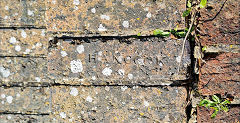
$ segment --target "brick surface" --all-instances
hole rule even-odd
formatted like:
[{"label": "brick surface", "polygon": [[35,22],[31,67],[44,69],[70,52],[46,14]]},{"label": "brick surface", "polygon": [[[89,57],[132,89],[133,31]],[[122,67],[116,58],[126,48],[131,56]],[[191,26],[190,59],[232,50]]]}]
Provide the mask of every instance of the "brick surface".
[{"label": "brick surface", "polygon": [[26,55],[35,56],[45,56],[47,55],[48,41],[49,39],[46,33],[46,30],[42,29],[36,30],[38,29],[30,29],[32,30],[26,29],[13,30],[7,29],[3,29],[5,30],[0,30],[0,36],[1,34],[0,41],[0,55],[3,56],[22,56]]},{"label": "brick surface", "polygon": [[116,1],[114,0],[93,0],[89,1],[81,0],[71,0],[67,1],[57,0],[47,0],[47,19],[48,17],[47,27],[49,31],[60,32],[74,32],[78,35],[128,35],[137,35],[140,31],[144,35],[151,35],[153,30],[157,28],[166,29],[173,29],[178,25],[179,29],[184,27],[184,18],[181,17],[181,13],[182,13],[185,7],[185,0],[175,0],[153,1],[134,1],[134,2],[127,0]]},{"label": "brick surface", "polygon": [[1,94],[0,102],[1,100],[0,112],[8,113],[6,112],[13,113],[33,114],[49,113],[50,111],[50,89],[47,87],[42,88],[38,87],[31,87],[21,88],[19,87],[3,88],[1,86],[0,91],[0,96]]},{"label": "brick surface", "polygon": [[153,87],[148,87],[144,88],[136,86],[129,88],[125,86],[116,86],[86,87],[82,86],[78,87],[74,86],[74,87],[59,86],[52,88],[53,95],[52,99],[53,106],[52,104],[53,110],[52,117],[58,122],[104,122],[108,123],[115,122],[186,122],[185,106],[186,102],[187,93],[185,87],[167,87],[163,88]]},{"label": "brick surface", "polygon": [[240,71],[239,73],[240,68],[239,61],[240,53],[224,53],[220,54],[216,54],[210,55],[205,57],[206,63],[203,63],[202,67],[200,69],[200,74],[199,89],[203,95],[210,95],[218,93],[219,94],[224,95],[225,93],[230,94],[235,97],[238,98],[240,97],[240,89],[239,91],[240,85]]},{"label": "brick surface", "polygon": [[199,25],[200,31],[200,38],[201,44],[205,46],[205,45],[226,44],[240,44],[240,36],[239,27],[240,29],[239,22],[239,1],[235,0],[227,0],[222,9],[221,8],[225,0],[209,0],[208,3],[208,7],[205,8],[207,9],[202,9],[201,12],[201,17],[200,19],[203,23]]},{"label": "brick surface", "polygon": [[47,71],[47,59],[43,58],[33,58],[13,57],[0,57],[0,81],[1,85],[32,85],[42,85],[49,84],[50,82]]},{"label": "brick surface", "polygon": [[157,38],[151,37],[153,38],[135,39],[137,38],[125,39],[125,41],[117,39],[85,39],[74,42],[69,40],[61,40],[57,43],[56,47],[50,49],[48,60],[48,68],[51,78],[56,80],[57,83],[78,84],[93,84],[97,85],[102,84],[127,84],[134,85],[138,84],[149,85],[160,85],[171,84],[172,81],[179,80],[184,80],[188,79],[188,69],[190,66],[191,61],[190,58],[190,52],[188,43],[187,43],[185,54],[183,58],[182,66],[179,74],[177,74],[177,70],[180,52],[182,45],[182,40],[178,40]]},{"label": "brick surface", "polygon": [[227,112],[220,111],[214,119],[210,118],[212,113],[215,111],[212,109],[208,109],[204,107],[198,107],[197,110],[198,117],[197,118],[197,123],[238,123],[240,120],[240,116],[239,111],[240,113],[240,109],[239,107],[235,107],[229,108],[231,109]]},{"label": "brick surface", "polygon": [[46,9],[45,4],[45,0],[37,0],[39,1],[33,0],[1,0],[0,5],[0,27],[44,27],[45,25],[45,13]]},{"label": "brick surface", "polygon": [[14,123],[18,122],[23,123],[49,123],[53,121],[49,118],[49,116],[47,115],[27,115],[13,114],[15,115],[11,114],[1,114],[0,117],[1,121],[0,122],[3,123]]}]

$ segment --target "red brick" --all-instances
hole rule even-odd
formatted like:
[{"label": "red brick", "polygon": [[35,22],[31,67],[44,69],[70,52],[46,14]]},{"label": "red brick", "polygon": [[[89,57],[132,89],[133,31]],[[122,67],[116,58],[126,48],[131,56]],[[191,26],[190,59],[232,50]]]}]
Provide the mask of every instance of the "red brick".
[{"label": "red brick", "polygon": [[[205,7],[207,8],[201,10],[201,16],[200,21],[201,19],[201,24],[199,25],[200,29],[200,40],[202,45],[206,45],[225,44],[239,44],[240,42],[239,27],[240,29],[239,22],[239,1],[235,0],[227,0],[222,9],[221,8],[225,0],[209,0],[208,3],[208,7]],[[218,15],[219,9],[220,11],[221,9],[220,13]],[[212,20],[210,19],[215,18]],[[217,16],[216,17],[216,18],[213,17]]]}]

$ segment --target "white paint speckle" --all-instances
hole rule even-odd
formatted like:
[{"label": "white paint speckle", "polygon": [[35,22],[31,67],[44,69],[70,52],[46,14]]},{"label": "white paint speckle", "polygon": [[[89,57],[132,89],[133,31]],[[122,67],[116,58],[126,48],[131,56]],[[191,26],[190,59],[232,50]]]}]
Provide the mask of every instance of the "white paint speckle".
[{"label": "white paint speckle", "polygon": [[41,47],[42,45],[42,43],[38,42],[36,45],[36,47]]},{"label": "white paint speckle", "polygon": [[24,53],[23,51],[24,54],[29,54],[31,50],[30,49],[26,49]]},{"label": "white paint speckle", "polygon": [[109,68],[111,67],[107,67],[105,68],[104,68],[103,72],[102,70],[103,75],[108,76],[110,76],[112,72],[113,71]]},{"label": "white paint speckle", "polygon": [[41,78],[39,77],[35,77],[35,80],[38,82],[42,81],[41,80]]},{"label": "white paint speckle", "polygon": [[4,18],[5,20],[8,19],[8,16],[5,16]]},{"label": "white paint speckle", "polygon": [[100,23],[98,30],[99,31],[107,31],[107,29],[101,24]]},{"label": "white paint speckle", "polygon": [[121,90],[124,91],[129,88],[127,86],[123,86],[122,85]]},{"label": "white paint speckle", "polygon": [[52,3],[55,4],[56,4],[56,0],[52,0]]},{"label": "white paint speckle", "polygon": [[17,42],[15,37],[11,37],[9,41],[11,44],[15,44]]},{"label": "white paint speckle", "polygon": [[17,46],[16,44],[15,49],[17,52],[21,51],[21,48],[18,44]]},{"label": "white paint speckle", "polygon": [[124,76],[125,72],[124,69],[119,69],[118,71],[119,75]]},{"label": "white paint speckle", "polygon": [[6,97],[5,94],[1,94],[1,98],[5,98]]},{"label": "white paint speckle", "polygon": [[88,96],[86,99],[86,101],[91,102],[93,101],[92,97]]},{"label": "white paint speckle", "polygon": [[179,63],[181,59],[181,56],[177,56],[179,57],[176,57],[176,61]]},{"label": "white paint speckle", "polygon": [[128,74],[128,78],[131,79],[133,79],[133,74]]},{"label": "white paint speckle", "polygon": [[145,101],[144,102],[144,106],[147,107],[149,106],[149,102]]},{"label": "white paint speckle", "polygon": [[110,89],[109,85],[108,87],[107,85],[105,88],[106,91],[109,91]]},{"label": "white paint speckle", "polygon": [[30,16],[34,16],[34,15],[33,11],[29,10],[28,11],[28,15]]},{"label": "white paint speckle", "polygon": [[139,59],[137,60],[138,64],[143,65],[144,65],[144,59]]},{"label": "white paint speckle", "polygon": [[65,117],[66,119],[66,113],[64,112],[62,112],[58,115],[62,116],[60,117],[64,119]]},{"label": "white paint speckle", "polygon": [[0,102],[3,104],[6,102],[2,101]]},{"label": "white paint speckle", "polygon": [[151,16],[152,16],[150,12],[148,12],[146,16],[147,18],[151,18]]},{"label": "white paint speckle", "polygon": [[64,57],[68,55],[66,51],[62,51],[60,52],[62,57]]},{"label": "white paint speckle", "polygon": [[73,0],[73,4],[75,5],[79,5],[80,4],[79,0]]},{"label": "white paint speckle", "polygon": [[146,11],[149,11],[149,8],[147,7],[143,9]]},{"label": "white paint speckle", "polygon": [[7,117],[8,121],[9,120],[12,118],[9,114]]},{"label": "white paint speckle", "polygon": [[42,30],[41,35],[41,36],[45,36],[45,30]]},{"label": "white paint speckle", "polygon": [[76,60],[74,60],[70,62],[71,70],[73,73],[78,73],[83,71],[83,68],[82,63],[80,59]]},{"label": "white paint speckle", "polygon": [[21,32],[21,36],[24,38],[28,37],[27,36],[26,32],[23,30]]},{"label": "white paint speckle", "polygon": [[102,56],[102,51],[99,51],[98,54],[100,56]]},{"label": "white paint speckle", "polygon": [[92,76],[91,80],[92,78],[92,80],[96,80],[96,76]]},{"label": "white paint speckle", "polygon": [[17,95],[16,93],[16,97],[20,97],[20,96],[19,92]]},{"label": "white paint speckle", "polygon": [[94,8],[92,8],[91,11],[92,13],[96,13],[96,9]]},{"label": "white paint speckle", "polygon": [[7,6],[5,6],[5,10],[9,10],[9,7]]},{"label": "white paint speckle", "polygon": [[70,94],[73,96],[77,96],[78,94],[78,89],[73,87],[73,88],[70,89]]},{"label": "white paint speckle", "polygon": [[107,15],[101,15],[100,17],[101,19],[110,20],[110,17]]},{"label": "white paint speckle", "polygon": [[164,65],[160,62],[159,65],[161,67]]},{"label": "white paint speckle", "polygon": [[122,25],[124,26],[122,27],[129,28],[129,22],[127,21],[123,21]]},{"label": "white paint speckle", "polygon": [[13,97],[11,96],[7,96],[6,98],[8,103],[12,103]]},{"label": "white paint speckle", "polygon": [[5,68],[1,66],[0,67],[0,72],[3,77],[6,78],[10,75],[10,70]]},{"label": "white paint speckle", "polygon": [[78,45],[76,49],[79,54],[83,53],[84,51],[84,46],[82,45]]}]

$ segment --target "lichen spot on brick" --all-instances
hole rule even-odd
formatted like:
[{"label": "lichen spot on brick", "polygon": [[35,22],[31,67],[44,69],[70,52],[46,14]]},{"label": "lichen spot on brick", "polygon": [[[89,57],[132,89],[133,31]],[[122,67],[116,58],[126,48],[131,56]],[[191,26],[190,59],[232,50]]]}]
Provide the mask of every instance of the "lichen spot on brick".
[{"label": "lichen spot on brick", "polygon": [[96,13],[96,9],[94,8],[92,8],[91,11],[92,13]]},{"label": "lichen spot on brick", "polygon": [[107,68],[104,68],[102,72],[104,74],[102,75],[109,76],[112,74],[112,71],[110,67],[105,67]]},{"label": "lichen spot on brick", "polygon": [[100,18],[104,20],[105,19],[106,20],[110,20],[110,17],[107,15],[101,15]]},{"label": "lichen spot on brick", "polygon": [[9,10],[9,7],[7,6],[5,6],[5,10]]},{"label": "lichen spot on brick", "polygon": [[179,63],[181,59],[181,56],[177,56],[176,59],[177,62]]},{"label": "lichen spot on brick", "polygon": [[38,82],[42,81],[41,80],[41,78],[39,77],[35,77],[35,80]]},{"label": "lichen spot on brick", "polygon": [[137,61],[139,65],[144,65],[144,59],[138,59]]},{"label": "lichen spot on brick", "polygon": [[129,22],[127,21],[123,21],[122,25],[124,26],[122,27],[129,28]]},{"label": "lichen spot on brick", "polygon": [[23,30],[21,32],[21,36],[24,38],[28,37],[27,36],[26,32]]},{"label": "lichen spot on brick", "polygon": [[21,96],[18,92],[16,95],[16,97],[20,97]]},{"label": "lichen spot on brick", "polygon": [[100,31],[107,31],[107,29],[101,24],[100,23],[98,30],[98,31],[102,32]]},{"label": "lichen spot on brick", "polygon": [[88,96],[86,99],[86,101],[91,102],[93,101],[92,97]]},{"label": "lichen spot on brick", "polygon": [[80,4],[79,0],[73,0],[73,4],[75,5],[79,5]]},{"label": "lichen spot on brick", "polygon": [[67,51],[62,51],[60,52],[62,57],[64,57],[68,55],[66,52]]},{"label": "lichen spot on brick", "polygon": [[9,120],[12,118],[9,114],[7,117],[8,121]]},{"label": "lichen spot on brick", "polygon": [[149,106],[149,102],[145,101],[144,102],[144,106],[147,107]]},{"label": "lichen spot on brick", "polygon": [[106,86],[105,89],[107,91],[111,90],[110,89],[110,87]]},{"label": "lichen spot on brick", "polygon": [[123,86],[122,85],[121,90],[124,91],[129,88],[127,86]]},{"label": "lichen spot on brick", "polygon": [[36,45],[36,47],[41,47],[42,45],[42,43],[38,42]]},{"label": "lichen spot on brick", "polygon": [[45,35],[45,30],[42,30],[41,35],[42,36],[44,37]]},{"label": "lichen spot on brick", "polygon": [[118,72],[119,75],[124,76],[125,72],[124,69],[119,69]]},{"label": "lichen spot on brick", "polygon": [[4,19],[7,20],[8,18],[8,16],[5,16]]},{"label": "lichen spot on brick", "polygon": [[73,88],[70,89],[70,94],[73,96],[77,96],[78,94],[78,89],[73,87]]},{"label": "lichen spot on brick", "polygon": [[15,37],[11,37],[9,41],[11,44],[15,44],[17,41]]},{"label": "lichen spot on brick", "polygon": [[31,50],[30,49],[26,49],[24,53],[23,51],[24,54],[29,54]]},{"label": "lichen spot on brick", "polygon": [[66,117],[66,113],[64,112],[62,112],[59,114],[61,118],[65,119]]},{"label": "lichen spot on brick", "polygon": [[78,45],[76,49],[79,54],[82,54],[84,51],[84,46],[82,45]]},{"label": "lichen spot on brick", "polygon": [[10,76],[10,70],[5,68],[1,66],[0,67],[0,72],[3,77],[6,78]]},{"label": "lichen spot on brick", "polygon": [[92,80],[96,80],[96,76],[92,76],[91,80],[92,78]]},{"label": "lichen spot on brick", "polygon": [[83,71],[83,68],[82,63],[80,59],[76,59],[78,60],[74,60],[70,62],[71,69],[72,73],[78,73]]},{"label": "lichen spot on brick", "polygon": [[131,79],[133,79],[133,74],[128,74],[128,78]]},{"label": "lichen spot on brick", "polygon": [[5,94],[1,94],[1,98],[5,98],[6,97]]},{"label": "lichen spot on brick", "polygon": [[21,46],[17,45],[15,47],[15,51],[19,52],[20,50],[21,52]]},{"label": "lichen spot on brick", "polygon": [[34,16],[34,12],[30,10],[28,10],[28,15],[30,16]]},{"label": "lichen spot on brick", "polygon": [[152,16],[150,12],[148,12],[146,16],[147,18],[151,18],[151,16]]},{"label": "lichen spot on brick", "polygon": [[6,99],[9,104],[12,103],[13,97],[11,96],[7,96]]}]

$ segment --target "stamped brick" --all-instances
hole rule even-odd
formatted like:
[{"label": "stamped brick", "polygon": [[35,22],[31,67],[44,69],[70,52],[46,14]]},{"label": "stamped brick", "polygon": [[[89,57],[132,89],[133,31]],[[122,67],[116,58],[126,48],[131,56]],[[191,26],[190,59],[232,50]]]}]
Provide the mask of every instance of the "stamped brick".
[{"label": "stamped brick", "polygon": [[[239,27],[240,29],[239,22],[239,1],[235,0],[213,0],[209,0],[206,8],[201,10],[201,16],[200,20],[203,22],[199,25],[200,34],[200,38],[201,44],[205,46],[205,45],[226,44],[240,44],[240,36]],[[221,9],[222,5],[224,7]],[[224,3],[226,1],[225,5]]]},{"label": "stamped brick", "polygon": [[66,1],[58,0],[47,0],[47,10],[46,14],[48,19],[47,25],[48,31],[59,32],[73,32],[77,35],[137,35],[139,32],[143,35],[151,35],[153,30],[157,28],[165,29],[167,30],[175,28],[177,26],[180,28],[184,28],[184,18],[180,14],[184,11],[185,5],[185,0],[174,0],[152,1],[135,1],[123,0],[119,1],[111,0],[93,0],[89,1],[81,0],[70,0]]},{"label": "stamped brick", "polygon": [[211,114],[215,111],[212,109],[208,109],[204,107],[198,107],[197,110],[198,117],[197,118],[197,123],[238,123],[240,120],[240,116],[239,111],[240,113],[240,108],[238,107],[231,107],[228,112],[226,112],[220,111],[213,120],[211,117]]},{"label": "stamped brick", "polygon": [[46,30],[44,29],[20,29],[16,30],[8,29],[3,29],[5,30],[0,30],[0,36],[1,34],[0,41],[0,55],[3,56],[23,56],[27,55],[32,56],[47,56],[48,46],[48,41],[49,39],[46,33]]},{"label": "stamped brick", "polygon": [[46,9],[45,4],[45,0],[5,0],[1,0],[0,5],[0,27],[35,27],[40,28],[45,27],[45,13]]},{"label": "stamped brick", "polygon": [[49,116],[47,115],[28,115],[12,114],[2,114],[0,115],[1,123],[14,123],[18,122],[25,123],[49,123],[53,121],[49,118]]},{"label": "stamped brick", "polygon": [[100,85],[105,84],[134,85],[138,84],[151,85],[163,85],[170,84],[174,81],[179,80],[187,80],[189,75],[188,71],[191,62],[190,57],[190,52],[188,43],[182,62],[180,73],[177,74],[177,70],[182,41],[181,39],[177,40],[152,37],[153,38],[147,38],[139,39],[135,38],[125,39],[92,39],[92,38],[75,41],[70,39],[66,40],[59,40],[55,48],[51,48],[48,57],[48,68],[51,78],[56,80],[57,83],[78,84],[87,84]]},{"label": "stamped brick", "polygon": [[21,84],[28,85],[32,85],[30,84],[37,85],[43,85],[48,84],[50,83],[50,79],[48,78],[47,67],[47,60],[46,58],[42,58],[16,57],[0,57],[0,79],[1,85],[23,85]]},{"label": "stamped brick", "polygon": [[222,95],[226,94],[230,94],[235,97],[238,98],[240,97],[240,89],[239,91],[240,85],[240,71],[239,73],[240,68],[239,61],[240,53],[224,53],[220,54],[213,54],[205,57],[206,64],[204,62],[200,69],[200,77],[199,86],[198,84],[199,89],[203,95],[210,95],[217,94],[217,93]]},{"label": "stamped brick", "polygon": [[9,113],[13,113],[32,114],[46,114],[50,113],[50,89],[47,87],[29,87],[23,88],[17,87],[5,88],[1,87],[0,90],[0,96],[1,94],[0,102],[1,100],[0,112]]},{"label": "stamped brick", "polygon": [[138,86],[136,86],[129,88],[126,86],[103,86],[99,87],[93,86],[88,87],[84,86],[75,86],[71,87],[61,86],[52,88],[53,111],[52,116],[58,122],[119,122],[186,122],[186,118],[185,109],[187,93],[186,89],[183,87],[167,87],[163,88],[157,87],[147,87],[143,88]]}]

